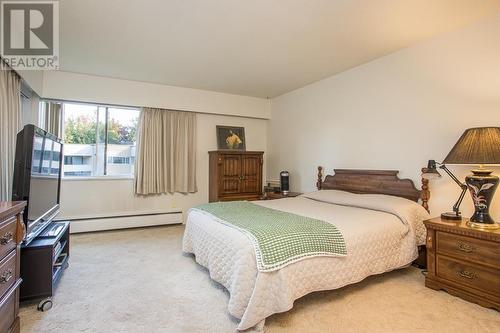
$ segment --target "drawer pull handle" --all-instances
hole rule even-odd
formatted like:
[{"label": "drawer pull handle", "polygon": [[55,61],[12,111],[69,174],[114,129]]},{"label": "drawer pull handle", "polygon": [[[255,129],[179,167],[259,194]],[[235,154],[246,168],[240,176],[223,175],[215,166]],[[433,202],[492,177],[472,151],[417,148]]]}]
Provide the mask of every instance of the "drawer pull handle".
[{"label": "drawer pull handle", "polygon": [[2,284],[6,283],[13,277],[12,270],[7,270],[9,271],[4,271],[4,272],[0,278],[0,284]]},{"label": "drawer pull handle", "polygon": [[0,238],[0,244],[2,245],[6,245],[12,241],[13,239],[13,233],[11,232],[9,232],[4,235],[4,236]]},{"label": "drawer pull handle", "polygon": [[473,279],[478,277],[476,273],[475,272],[471,272],[466,270],[461,271],[457,272],[460,277],[469,279]]},{"label": "drawer pull handle", "polygon": [[469,253],[474,252],[475,248],[473,246],[466,243],[458,242],[458,249],[463,252]]}]

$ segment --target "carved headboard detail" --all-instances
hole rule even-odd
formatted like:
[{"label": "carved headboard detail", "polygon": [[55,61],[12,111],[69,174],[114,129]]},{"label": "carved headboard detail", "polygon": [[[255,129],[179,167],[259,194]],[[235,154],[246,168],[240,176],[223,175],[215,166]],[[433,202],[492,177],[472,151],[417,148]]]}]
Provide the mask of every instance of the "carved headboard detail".
[{"label": "carved headboard detail", "polygon": [[430,195],[427,179],[422,179],[422,190],[418,190],[415,186],[413,181],[409,179],[401,179],[397,176],[400,171],[392,170],[368,170],[346,169],[334,169],[334,175],[328,175],[323,179],[323,169],[320,165],[318,172],[317,186],[318,190],[325,189],[333,189],[362,194],[380,194],[391,195],[405,198],[417,202],[421,200],[422,206],[428,210],[428,202]]}]

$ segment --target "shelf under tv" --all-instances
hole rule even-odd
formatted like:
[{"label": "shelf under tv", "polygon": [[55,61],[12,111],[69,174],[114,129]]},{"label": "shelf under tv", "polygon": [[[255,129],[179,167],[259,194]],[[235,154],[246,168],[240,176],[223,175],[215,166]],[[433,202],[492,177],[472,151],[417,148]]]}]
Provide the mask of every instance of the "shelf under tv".
[{"label": "shelf under tv", "polygon": [[[57,261],[59,260],[62,255],[68,255],[65,253],[63,253],[65,247],[67,243],[67,241],[62,241],[64,242],[59,241],[59,242],[61,245],[59,249],[53,255],[53,266],[56,266]],[[56,247],[54,247],[54,251],[56,248]],[[55,245],[57,246],[57,244]]]},{"label": "shelf under tv", "polygon": [[69,257],[66,253],[62,253],[56,260],[56,262],[60,259],[59,263],[53,265],[53,269],[52,282],[53,288],[54,290],[61,277],[64,269],[68,268],[69,262],[68,264]]},{"label": "shelf under tv", "polygon": [[70,244],[69,229],[69,222],[65,221],[63,222],[59,221],[53,223],[59,223],[64,226],[54,237],[44,237],[40,236],[36,238],[29,244],[22,247],[21,252],[21,275],[23,282],[21,286],[20,295],[21,301],[39,299],[43,299],[39,304],[38,309],[43,311],[51,308],[52,302],[51,298],[64,271],[69,265]]}]

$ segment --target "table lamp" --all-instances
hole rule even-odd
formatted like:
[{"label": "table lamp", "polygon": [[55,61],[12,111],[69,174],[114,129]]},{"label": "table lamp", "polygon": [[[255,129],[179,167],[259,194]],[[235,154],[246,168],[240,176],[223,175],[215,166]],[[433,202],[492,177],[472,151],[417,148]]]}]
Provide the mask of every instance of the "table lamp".
[{"label": "table lamp", "polygon": [[[461,219],[459,207],[467,189],[468,189],[472,197],[475,209],[474,213],[467,224],[471,227],[485,229],[495,229],[500,228],[500,225],[493,220],[489,213],[489,210],[494,194],[499,183],[499,177],[492,175],[492,170],[483,168],[485,164],[500,164],[500,127],[481,127],[467,129],[462,135],[442,163],[435,162],[434,160],[430,160],[427,167],[423,169],[422,177],[430,179],[440,175],[436,167],[437,165],[447,173],[462,189],[461,195],[453,208],[453,213],[444,213],[440,216],[444,219]],[[472,170],[472,175],[468,175],[465,180],[465,184],[459,181],[446,166],[446,164],[474,164],[480,166]]]}]

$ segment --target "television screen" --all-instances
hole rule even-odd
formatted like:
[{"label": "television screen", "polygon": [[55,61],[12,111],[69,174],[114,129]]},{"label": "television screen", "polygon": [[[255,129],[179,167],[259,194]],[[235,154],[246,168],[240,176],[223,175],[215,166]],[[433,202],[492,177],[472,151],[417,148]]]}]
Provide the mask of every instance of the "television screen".
[{"label": "television screen", "polygon": [[26,225],[27,236],[24,243],[27,244],[42,231],[45,227],[59,211],[59,194],[61,174],[62,158],[62,144],[58,138],[51,134],[33,125],[26,125],[21,132],[18,133],[16,145],[16,158],[14,172],[13,191],[12,198],[14,201],[19,200],[23,200],[27,201],[27,207],[23,215],[24,221]]},{"label": "television screen", "polygon": [[33,221],[41,217],[53,208],[58,202],[60,164],[61,144],[39,134],[35,133],[33,145],[34,147],[33,152],[29,192],[28,220]]}]

